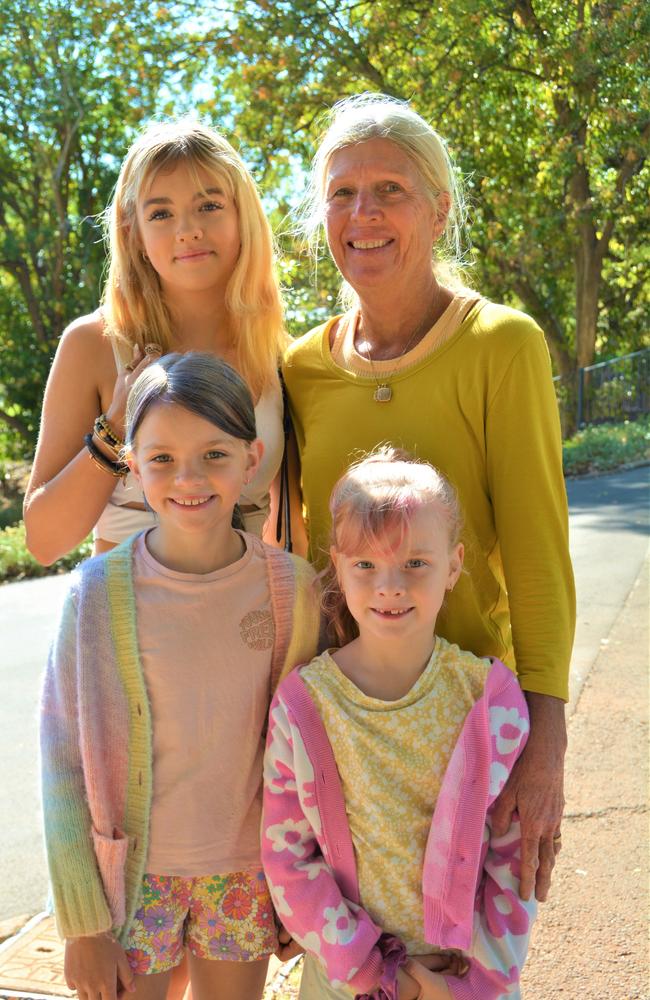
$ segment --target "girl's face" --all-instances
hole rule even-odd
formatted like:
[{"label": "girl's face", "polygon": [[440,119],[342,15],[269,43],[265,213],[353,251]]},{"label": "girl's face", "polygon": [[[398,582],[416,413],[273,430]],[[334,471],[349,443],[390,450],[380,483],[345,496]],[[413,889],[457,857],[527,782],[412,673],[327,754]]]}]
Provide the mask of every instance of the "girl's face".
[{"label": "girl's face", "polygon": [[252,478],[259,464],[262,452],[261,441],[248,442],[228,435],[211,422],[175,403],[158,402],[151,405],[139,426],[128,463],[139,481],[149,504],[158,516],[161,528],[180,534],[202,532],[212,538],[216,527],[230,527],[234,505],[238,500],[244,484]]},{"label": "girl's face", "polygon": [[[218,291],[223,294],[236,266],[240,251],[239,217],[235,203],[208,171],[199,167],[192,173],[187,164],[180,164],[170,170],[158,172],[151,183],[143,185],[137,208],[137,222],[143,251],[158,274],[163,289],[166,293],[183,292]],[[197,179],[201,186],[197,191]]]},{"label": "girl's face", "polygon": [[452,589],[461,572],[463,557],[463,544],[450,547],[448,526],[440,507],[435,502],[418,507],[409,519],[409,531],[403,540],[386,538],[381,550],[369,546],[350,555],[332,548],[331,555],[348,608],[358,624],[362,640],[385,642],[397,639],[401,641],[433,637],[436,620],[447,591]]}]

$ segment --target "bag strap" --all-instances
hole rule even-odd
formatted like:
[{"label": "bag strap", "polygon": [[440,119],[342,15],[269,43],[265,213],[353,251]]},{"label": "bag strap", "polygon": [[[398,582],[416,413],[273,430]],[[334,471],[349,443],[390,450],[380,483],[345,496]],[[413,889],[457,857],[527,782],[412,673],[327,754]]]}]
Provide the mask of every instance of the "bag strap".
[{"label": "bag strap", "polygon": [[265,545],[265,552],[270,595],[274,621],[274,640],[271,667],[271,694],[275,691],[286,660],[293,630],[293,619],[296,597],[296,586],[294,562],[293,558],[289,553]]},{"label": "bag strap", "polygon": [[292,425],[286,388],[281,370],[277,370],[282,394],[283,410],[283,424],[284,446],[280,472],[280,492],[276,528],[276,540],[279,544],[282,537],[282,530],[284,526],[284,550],[292,553],[291,522],[289,487],[288,450],[288,443]]}]

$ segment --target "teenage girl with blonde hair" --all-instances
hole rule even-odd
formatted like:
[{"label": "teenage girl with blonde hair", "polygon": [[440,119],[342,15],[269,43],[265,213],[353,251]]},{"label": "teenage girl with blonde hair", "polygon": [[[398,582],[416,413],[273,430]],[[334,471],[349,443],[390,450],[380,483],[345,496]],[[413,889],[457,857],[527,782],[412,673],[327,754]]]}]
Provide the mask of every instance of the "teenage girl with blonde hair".
[{"label": "teenage girl with blonde hair", "polygon": [[262,856],[273,901],[287,931],[306,951],[300,1000],[395,1000],[516,997],[536,902],[519,899],[521,832],[516,814],[505,837],[492,831],[492,807],[525,744],[529,729],[528,707],[515,675],[497,659],[480,658],[435,634],[436,618],[462,573],[461,515],[454,489],[432,466],[386,447],[350,468],[336,484],[331,498],[332,542],[325,603],[341,647],[328,650],[284,679],[271,706],[265,766]]},{"label": "teenage girl with blonde hair", "polygon": [[46,673],[41,709],[43,806],[47,853],[57,926],[65,942],[65,976],[82,1000],[114,1000],[128,991],[141,1000],[164,1000],[172,972],[187,953],[194,1000],[254,1000],[261,997],[269,954],[277,947],[275,920],[260,860],[263,736],[271,693],[282,673],[315,653],[320,613],[309,564],[239,529],[238,499],[257,472],[262,456],[251,395],[237,372],[209,353],[170,354],[141,372],[128,398],[126,430],[128,464],[157,516],[156,524],[107,552],[84,562],[73,576]]},{"label": "teenage girl with blonde hair", "polygon": [[108,275],[100,309],[71,323],[61,338],[45,392],[41,429],[24,509],[28,547],[39,561],[49,564],[80,542],[94,528],[95,552],[106,551],[135,531],[151,525],[154,520],[132,475],[125,476],[119,457],[124,435],[124,408],[129,389],[150,361],[169,351],[207,350],[232,365],[245,379],[253,395],[264,456],[257,473],[239,500],[247,529],[260,535],[269,513],[269,493],[279,468],[283,449],[282,400],[277,374],[278,359],[286,340],[280,296],[274,269],[273,239],[254,182],[237,152],[218,132],[193,120],[150,124],[127,152],[106,217],[108,224]]}]

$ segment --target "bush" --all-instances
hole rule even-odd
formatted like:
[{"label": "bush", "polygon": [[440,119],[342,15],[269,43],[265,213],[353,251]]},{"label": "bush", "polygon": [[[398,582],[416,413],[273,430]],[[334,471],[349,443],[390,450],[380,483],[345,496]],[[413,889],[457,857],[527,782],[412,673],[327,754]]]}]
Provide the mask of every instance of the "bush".
[{"label": "bush", "polygon": [[626,465],[650,459],[650,417],[646,416],[637,421],[618,424],[605,424],[586,427],[563,444],[563,462],[565,475],[575,475],[610,470]]},{"label": "bush", "polygon": [[0,531],[0,581],[17,580],[48,575],[59,572],[63,572],[71,569],[84,559],[91,555],[92,547],[92,541],[90,537],[71,552],[50,566],[44,566],[37,562],[26,548],[24,524],[21,523],[7,527]]}]

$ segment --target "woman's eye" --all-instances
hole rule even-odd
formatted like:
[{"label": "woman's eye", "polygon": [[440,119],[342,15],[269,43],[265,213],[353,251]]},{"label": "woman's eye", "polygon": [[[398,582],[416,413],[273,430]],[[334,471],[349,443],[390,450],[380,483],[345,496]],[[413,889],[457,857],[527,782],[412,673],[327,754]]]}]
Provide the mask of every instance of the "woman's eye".
[{"label": "woman's eye", "polygon": [[402,190],[401,186],[395,182],[387,182],[385,186],[385,190],[389,193],[397,193]]},{"label": "woman's eye", "polygon": [[157,209],[151,213],[148,221],[155,221],[168,218],[170,217],[170,212],[166,209]]},{"label": "woman's eye", "polygon": [[367,560],[360,560],[355,563],[355,568],[364,570],[373,568],[372,562]]},{"label": "woman's eye", "polygon": [[415,558],[417,559],[412,559],[408,560],[406,564],[407,568],[419,568],[423,567],[427,564],[424,560]]},{"label": "woman's eye", "polygon": [[201,205],[200,211],[205,212],[212,212],[220,210],[224,208],[223,204],[211,201],[210,202],[206,202]]},{"label": "woman's eye", "polygon": [[172,461],[171,455],[165,453],[153,456],[150,461],[154,463],[160,464],[165,463]]},{"label": "woman's eye", "polygon": [[334,199],[344,198],[352,196],[352,190],[347,187],[340,187],[333,191],[330,197]]}]

